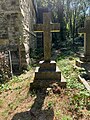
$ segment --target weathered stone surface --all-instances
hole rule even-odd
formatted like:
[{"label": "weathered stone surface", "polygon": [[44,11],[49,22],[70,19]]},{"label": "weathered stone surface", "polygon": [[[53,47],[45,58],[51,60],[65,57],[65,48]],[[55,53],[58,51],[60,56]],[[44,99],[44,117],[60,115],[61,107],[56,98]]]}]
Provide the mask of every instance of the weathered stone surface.
[{"label": "weathered stone surface", "polygon": [[[35,23],[36,19],[35,5],[33,3],[35,2],[32,0],[4,0],[0,0],[0,50],[1,48],[4,52],[7,49],[11,49],[9,50],[14,51],[16,49],[15,53],[18,49],[19,57],[19,62],[21,67],[25,67],[22,65],[28,66],[30,62],[30,58],[29,53],[31,47],[32,51],[36,47],[35,34],[33,32],[33,24]],[[9,48],[5,47],[7,43],[6,40],[9,42],[8,47]],[[22,58],[22,55],[24,57]],[[13,45],[13,50],[12,48]],[[21,60],[23,59],[24,59],[25,60]]]},{"label": "weathered stone surface", "polygon": [[83,68],[86,70],[87,74],[89,77],[90,79],[90,17],[87,17],[85,23],[85,27],[80,29],[79,28],[79,33],[84,34],[84,54],[80,56],[80,60],[77,60],[76,62],[76,66]]},{"label": "weathered stone surface", "polygon": [[51,33],[52,32],[60,32],[60,24],[58,23],[54,24],[56,23],[52,23],[51,25],[50,21],[51,23],[50,17],[50,13],[44,13],[43,16],[43,24],[38,24],[34,25],[34,32],[43,32],[44,40],[44,60],[46,61],[50,61],[51,59],[51,40],[52,42],[51,38],[52,40]]},{"label": "weathered stone surface", "polygon": [[40,61],[39,65],[40,64],[39,72],[40,71],[47,71],[45,70],[52,71],[56,71],[56,62],[54,61],[47,62],[43,61]]},{"label": "weathered stone surface", "polygon": [[79,28],[79,33],[84,34],[84,55],[83,60],[85,61],[86,58],[86,61],[90,61],[90,17],[87,17],[85,23],[85,27],[80,29]]},{"label": "weathered stone surface", "polygon": [[35,73],[35,80],[50,80],[54,81],[52,80],[56,81],[55,80],[60,82],[61,78],[61,73],[58,67],[57,66],[56,70],[52,71],[53,70],[47,70],[47,69],[43,71],[38,70],[41,68],[39,67],[37,67]]},{"label": "weathered stone surface", "polygon": [[79,77],[79,81],[84,84],[84,85],[89,92],[90,92],[90,86],[86,80],[84,80],[86,79],[80,76]]},{"label": "weathered stone surface", "polygon": [[84,56],[80,56],[80,60],[84,62],[90,62],[90,56],[86,55],[82,55]]},{"label": "weathered stone surface", "polygon": [[65,88],[66,86],[66,81],[61,73],[61,80],[55,80],[57,79],[50,80],[52,79],[42,80],[34,80],[34,82],[32,83],[30,83],[30,89],[38,89],[47,88],[56,83],[57,84],[61,87]]},{"label": "weathered stone surface", "polygon": [[11,72],[10,74],[11,70],[11,69],[9,65],[10,63],[8,59],[8,51],[6,52],[0,52],[0,80],[2,80],[9,79],[11,75]]},{"label": "weathered stone surface", "polygon": [[80,67],[84,67],[85,63],[83,61],[77,60],[76,62],[76,66]]},{"label": "weathered stone surface", "polygon": [[43,87],[47,87],[51,84],[55,82],[56,82],[61,86],[66,87],[66,82],[63,78],[61,81],[61,72],[57,66],[56,67],[56,63],[55,61],[51,61],[51,32],[59,32],[60,30],[60,24],[56,23],[57,24],[51,24],[50,17],[50,13],[44,13],[43,16],[43,24],[40,24],[34,25],[34,31],[37,32],[43,32],[44,38],[44,61],[40,61],[40,67],[37,67],[35,73],[34,83],[32,84],[34,87],[37,86]]}]

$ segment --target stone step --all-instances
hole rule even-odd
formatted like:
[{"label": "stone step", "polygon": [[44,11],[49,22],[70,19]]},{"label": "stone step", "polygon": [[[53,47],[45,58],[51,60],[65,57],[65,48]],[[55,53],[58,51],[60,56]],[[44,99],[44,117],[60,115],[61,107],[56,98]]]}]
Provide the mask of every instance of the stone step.
[{"label": "stone step", "polygon": [[56,63],[57,62],[53,61],[48,62],[40,61],[39,65],[40,63],[40,69],[38,70],[43,71],[48,71],[46,70],[51,71],[55,71],[56,69]]},{"label": "stone step", "polygon": [[76,66],[81,67],[83,67],[85,63],[80,60],[77,60],[76,62]]},{"label": "stone step", "polygon": [[90,92],[90,86],[86,80],[80,76],[78,76],[80,82],[83,83],[87,90]]},{"label": "stone step", "polygon": [[83,62],[86,60],[85,57],[86,56],[80,56],[80,61],[84,61]]},{"label": "stone step", "polygon": [[50,80],[46,79],[48,80],[34,80],[34,81],[30,83],[30,89],[36,89],[40,88],[40,89],[45,87],[46,88],[50,87],[52,84],[56,84],[60,86],[61,87],[66,88],[66,84],[67,84],[65,79],[64,78],[62,74],[61,75],[61,80],[54,80],[56,79],[52,80],[48,79]]},{"label": "stone step", "polygon": [[90,56],[86,55],[88,56],[83,56],[85,55],[81,56],[80,57],[80,61],[85,62],[90,62]]},{"label": "stone step", "polygon": [[45,71],[40,71],[40,69],[39,71],[40,67],[37,67],[35,73],[35,80],[61,80],[61,72],[57,66],[55,71],[47,71],[49,70]]}]

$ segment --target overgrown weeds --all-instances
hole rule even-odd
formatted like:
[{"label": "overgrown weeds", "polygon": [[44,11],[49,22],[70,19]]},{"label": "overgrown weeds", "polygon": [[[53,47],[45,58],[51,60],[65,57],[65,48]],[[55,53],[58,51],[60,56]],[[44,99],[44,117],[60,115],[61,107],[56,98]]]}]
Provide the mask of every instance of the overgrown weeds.
[{"label": "overgrown weeds", "polygon": [[[63,55],[63,54],[57,59],[57,63],[60,68],[62,72],[62,73],[66,79],[67,81],[67,89],[71,90],[72,91],[68,92],[70,102],[68,103],[70,103],[69,106],[68,105],[70,111],[73,112],[73,115],[75,111],[79,113],[80,113],[79,115],[81,115],[81,114],[81,110],[85,108],[87,106],[89,106],[90,100],[90,93],[85,89],[84,85],[79,82],[78,79],[78,75],[82,74],[80,73],[85,73],[85,70],[81,68],[82,69],[78,69],[74,67],[75,65],[75,61],[77,58],[76,56],[75,58],[74,52],[72,55],[72,53],[68,55],[66,51],[66,54]],[[66,117],[65,119],[67,120]]]}]

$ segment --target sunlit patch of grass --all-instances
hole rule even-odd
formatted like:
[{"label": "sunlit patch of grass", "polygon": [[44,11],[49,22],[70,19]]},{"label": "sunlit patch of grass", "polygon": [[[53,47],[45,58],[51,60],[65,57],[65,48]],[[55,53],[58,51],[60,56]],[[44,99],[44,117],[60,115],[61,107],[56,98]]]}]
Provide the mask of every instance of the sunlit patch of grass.
[{"label": "sunlit patch of grass", "polygon": [[68,116],[64,115],[61,120],[74,120],[69,116]]},{"label": "sunlit patch of grass", "polygon": [[74,68],[75,61],[77,58],[73,55],[75,54],[68,55],[70,56],[66,55],[66,56],[62,54],[57,60],[57,63],[59,67],[62,72],[62,73],[66,79],[67,81],[67,87],[69,88],[73,88],[84,89],[83,83],[82,85],[79,81],[78,83],[78,75],[84,70]]},{"label": "sunlit patch of grass", "polygon": [[[79,110],[83,109],[83,107],[87,106],[90,101],[90,100],[88,102],[89,97],[90,98],[90,94],[85,88],[83,84],[78,81],[78,75],[79,75],[84,72],[85,72],[85,70],[81,68],[79,69],[75,68],[75,61],[77,58],[73,55],[69,55],[71,56],[66,55],[66,56],[62,54],[57,61],[57,63],[62,73],[67,81],[67,88],[70,90],[70,89],[74,91],[75,92],[72,92],[70,91],[70,94],[68,94],[70,97],[69,101],[71,101],[71,103],[69,107],[69,109],[72,109],[71,112],[77,110],[79,111],[77,112],[81,114],[81,111]],[[73,120],[70,118],[68,118],[68,116],[65,116],[61,119],[64,120]],[[73,102],[74,100],[74,104]]]},{"label": "sunlit patch of grass", "polygon": [[3,106],[4,102],[1,98],[0,101],[0,108]]},{"label": "sunlit patch of grass", "polygon": [[13,76],[12,81],[11,79],[11,83],[13,83],[16,82],[14,83],[18,82],[22,82],[23,79],[19,78],[21,77]]},{"label": "sunlit patch of grass", "polygon": [[7,109],[1,113],[4,118],[7,118],[9,113],[9,110]]},{"label": "sunlit patch of grass", "polygon": [[48,101],[47,108],[49,109],[53,107],[54,106],[54,102],[52,101]]},{"label": "sunlit patch of grass", "polygon": [[[21,86],[21,84],[23,84],[24,83],[25,85],[27,84],[27,87],[29,87],[29,84],[26,82],[26,84],[23,82],[32,80],[33,77],[33,75],[32,75],[32,70],[31,70],[31,73],[28,72],[26,74],[23,74],[19,76],[13,76],[12,79],[9,82],[3,84],[0,84],[0,93],[2,93],[3,91],[9,91],[9,90],[13,90],[14,89],[14,90],[18,90],[22,88],[23,85]],[[14,86],[17,84],[17,87]],[[20,85],[20,86],[19,85]]]},{"label": "sunlit patch of grass", "polygon": [[60,117],[61,113],[61,112],[62,111],[58,110],[56,111],[55,112],[55,116]]}]

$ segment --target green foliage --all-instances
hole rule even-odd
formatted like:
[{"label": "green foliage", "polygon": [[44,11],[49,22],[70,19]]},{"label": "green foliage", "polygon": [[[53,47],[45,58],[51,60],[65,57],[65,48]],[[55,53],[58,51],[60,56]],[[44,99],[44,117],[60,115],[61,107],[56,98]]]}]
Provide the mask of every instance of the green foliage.
[{"label": "green foliage", "polygon": [[53,107],[54,103],[51,101],[49,101],[47,106],[49,110],[50,109]]},{"label": "green foliage", "polygon": [[7,83],[5,84],[1,84],[0,87],[0,92],[5,91],[11,90],[13,88]]},{"label": "green foliage", "polygon": [[84,85],[76,81],[78,80],[74,78],[74,77],[70,79],[69,78],[67,85],[68,88],[73,88],[71,89],[75,88],[80,89],[84,89]]},{"label": "green foliage", "polygon": [[69,57],[68,54],[64,54],[64,56],[62,53],[61,58],[60,56],[57,60],[58,65],[60,68],[63,74],[67,81],[67,89],[68,87],[70,91],[71,90],[73,89],[77,91],[73,92],[70,92],[70,95],[68,92],[68,94],[70,97],[70,104],[69,109],[72,111],[78,111],[79,114],[80,110],[81,109],[85,107],[85,106],[89,106],[90,100],[90,93],[85,89],[84,85],[79,82],[78,79],[78,75],[80,75],[80,74],[85,72],[85,69],[78,69],[74,67],[74,63],[76,58],[75,58],[74,54],[69,54]]},{"label": "green foliage", "polygon": [[61,112],[60,110],[56,111],[55,114],[56,116],[60,116]]},{"label": "green foliage", "polygon": [[74,62],[71,61],[75,61],[76,58],[75,57],[74,53],[71,51],[72,52],[68,51],[64,53],[57,59],[58,66],[60,67],[60,68],[64,76],[67,80],[67,87],[70,88],[82,89],[80,90],[84,89],[83,83],[82,85],[79,81],[78,83],[78,75],[86,70],[82,69],[78,69],[74,68]]},{"label": "green foliage", "polygon": [[[9,80],[11,81],[3,84],[0,84],[0,92],[5,91],[12,90],[13,88],[12,87],[12,83],[15,83],[22,82],[22,78],[15,76],[13,76],[11,80]],[[18,87],[14,89],[21,89],[20,85],[19,87]]]},{"label": "green foliage", "polygon": [[2,107],[3,103],[4,103],[2,99],[0,99],[0,109]]},{"label": "green foliage", "polygon": [[32,70],[32,66],[30,65],[28,65],[27,69],[28,71]]},{"label": "green foliage", "polygon": [[11,110],[16,110],[14,109],[18,106],[14,105],[16,104],[12,102],[9,104],[8,105]]},{"label": "green foliage", "polygon": [[61,120],[71,120],[73,119],[69,116],[65,116],[65,114]]},{"label": "green foliage", "polygon": [[40,59],[38,58],[42,57],[43,53],[43,48],[37,48],[33,51],[35,52],[31,52],[30,57],[36,59]]},{"label": "green foliage", "polygon": [[15,82],[21,82],[23,80],[21,78],[17,76],[13,76],[11,81],[14,83]]},{"label": "green foliage", "polygon": [[2,69],[0,71],[0,84],[2,84],[7,81],[8,81],[10,74],[10,73],[4,71],[6,70]]},{"label": "green foliage", "polygon": [[85,108],[83,107],[89,105],[90,99],[89,101],[90,97],[90,93],[87,91],[80,91],[80,93],[78,93],[74,94],[76,93],[72,94],[72,96],[70,100],[70,105],[74,105],[76,107],[74,108],[78,110],[83,108]]},{"label": "green foliage", "polygon": [[79,38],[78,31],[79,28],[84,26],[84,22],[86,17],[86,12],[88,8],[90,5],[90,1],[86,0],[37,0],[38,6],[39,7],[49,7],[47,8],[51,9],[52,13],[52,21],[57,22],[61,23],[60,24],[60,28],[61,30],[59,34],[55,33],[53,35],[53,39],[54,47],[58,49],[59,48],[61,47],[65,40],[65,45],[70,45],[70,47],[73,43],[73,48],[76,47],[77,47],[77,45],[75,46],[77,39],[76,41],[77,37],[79,41],[80,42],[76,44],[78,44],[82,45],[83,41]]},{"label": "green foliage", "polygon": [[2,112],[2,116],[4,116],[6,118],[8,116],[9,112],[10,111],[6,110]]}]

